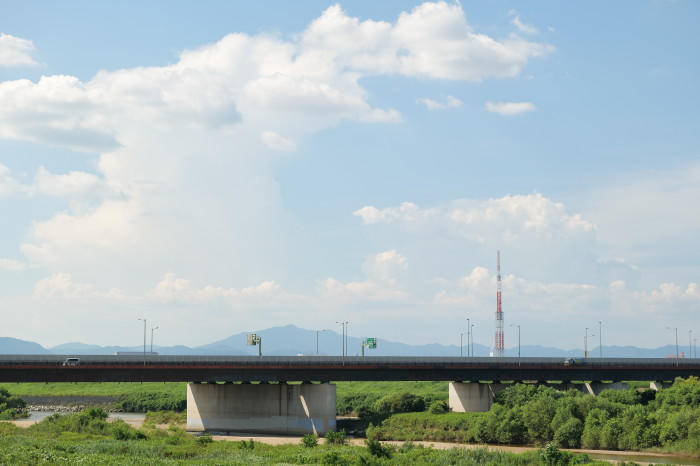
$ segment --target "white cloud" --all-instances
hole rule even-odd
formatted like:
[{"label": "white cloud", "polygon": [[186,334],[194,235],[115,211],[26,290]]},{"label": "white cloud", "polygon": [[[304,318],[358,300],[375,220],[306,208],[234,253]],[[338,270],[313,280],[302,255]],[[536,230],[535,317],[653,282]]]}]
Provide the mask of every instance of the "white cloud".
[{"label": "white cloud", "polygon": [[449,95],[444,102],[440,102],[432,99],[426,98],[418,99],[418,102],[424,104],[428,110],[442,110],[452,108],[458,108],[464,105],[462,101],[450,95]]},{"label": "white cloud", "polygon": [[537,27],[524,23],[516,13],[512,20],[512,24],[521,32],[525,34],[529,34],[531,35],[540,33]]},{"label": "white cloud", "polygon": [[29,66],[37,64],[31,55],[35,50],[35,46],[31,40],[24,39],[0,32],[0,67],[5,66]]},{"label": "white cloud", "polygon": [[167,273],[159,283],[148,294],[149,298],[165,303],[179,301],[195,301],[204,302],[223,298],[228,299],[253,298],[270,298],[280,294],[279,285],[273,281],[265,281],[255,286],[239,289],[218,287],[209,285],[201,288],[195,287],[191,281],[186,279],[176,277],[174,273]]},{"label": "white cloud", "polygon": [[85,283],[75,282],[71,274],[67,273],[57,273],[40,280],[35,284],[34,291],[34,297],[44,299],[63,299],[72,300],[90,298],[123,299],[125,298],[124,294],[119,290],[115,288],[106,291],[99,291],[93,285]]},{"label": "white cloud", "polygon": [[521,114],[527,112],[534,111],[536,108],[534,104],[530,102],[489,102],[491,101],[485,103],[485,109],[490,112],[508,116]]},{"label": "white cloud", "polygon": [[9,168],[0,163],[0,198],[4,197],[8,197],[17,193],[22,190],[21,184],[15,179],[11,175]]},{"label": "white cloud", "polygon": [[34,179],[32,190],[39,193],[55,197],[67,198],[76,197],[92,197],[99,193],[102,188],[101,180],[96,176],[87,172],[75,171],[71,171],[65,174],[54,174],[49,172],[45,167],[41,166],[38,171]]},{"label": "white cloud", "polygon": [[568,215],[563,204],[554,202],[539,193],[527,195],[517,195],[485,200],[461,199],[453,201],[444,207],[424,209],[413,203],[405,202],[398,207],[379,209],[373,206],[366,206],[352,213],[362,218],[365,224],[387,223],[402,222],[400,223],[433,222],[435,218],[440,218],[458,228],[464,233],[478,240],[481,235],[499,234],[505,239],[515,239],[519,234],[528,233],[548,237],[558,233],[575,232],[589,233],[596,229],[594,224],[582,218],[580,214]]},{"label": "white cloud", "polygon": [[291,140],[286,138],[275,132],[271,131],[264,131],[261,135],[261,140],[265,146],[271,149],[279,151],[288,152],[292,152],[296,150],[296,146],[295,142]]},{"label": "white cloud", "polygon": [[26,264],[23,262],[11,259],[4,258],[0,258],[0,269],[11,271],[20,271],[26,269]]}]

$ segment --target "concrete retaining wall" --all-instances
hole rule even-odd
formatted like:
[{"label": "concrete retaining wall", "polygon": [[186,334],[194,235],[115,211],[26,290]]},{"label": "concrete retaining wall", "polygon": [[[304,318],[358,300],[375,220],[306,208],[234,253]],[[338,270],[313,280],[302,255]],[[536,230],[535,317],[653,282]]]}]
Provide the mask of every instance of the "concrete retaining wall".
[{"label": "concrete retaining wall", "polygon": [[290,385],[282,384],[187,384],[187,431],[229,431],[259,433],[297,434],[313,433],[321,435],[336,428],[336,386],[332,384],[312,384]]}]

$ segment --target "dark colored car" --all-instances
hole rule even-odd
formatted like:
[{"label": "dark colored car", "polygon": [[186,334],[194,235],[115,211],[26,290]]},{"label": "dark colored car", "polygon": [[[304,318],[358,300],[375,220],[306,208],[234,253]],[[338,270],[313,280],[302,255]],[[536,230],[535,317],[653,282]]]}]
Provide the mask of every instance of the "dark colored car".
[{"label": "dark colored car", "polygon": [[73,366],[71,367],[79,366],[80,364],[80,358],[66,358],[62,365],[65,366]]}]

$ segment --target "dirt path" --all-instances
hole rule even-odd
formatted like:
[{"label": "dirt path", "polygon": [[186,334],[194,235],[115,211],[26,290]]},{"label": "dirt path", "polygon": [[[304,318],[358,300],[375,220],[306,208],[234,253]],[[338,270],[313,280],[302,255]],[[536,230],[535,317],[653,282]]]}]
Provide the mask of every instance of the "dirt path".
[{"label": "dirt path", "polygon": [[[537,447],[479,444],[462,444],[445,442],[415,441],[412,444],[441,450],[445,450],[454,448],[475,449],[484,447],[491,451],[504,451],[512,453],[521,453],[538,449]],[[211,437],[215,440],[228,441],[254,440],[258,442],[273,445],[296,444],[301,442],[301,436],[289,436],[238,433],[229,435],[215,435]],[[674,458],[683,459],[679,457],[662,453],[647,452],[579,449],[561,449],[575,454],[584,453],[597,456],[607,456],[615,458],[607,461],[614,462],[621,461],[630,456],[638,456],[646,458]],[[365,446],[365,438],[348,438],[348,444],[360,446]],[[400,441],[382,441],[382,443],[399,446],[406,442]],[[651,464],[643,461],[635,461],[639,465]],[[320,438],[318,443],[325,443],[325,439]]]}]

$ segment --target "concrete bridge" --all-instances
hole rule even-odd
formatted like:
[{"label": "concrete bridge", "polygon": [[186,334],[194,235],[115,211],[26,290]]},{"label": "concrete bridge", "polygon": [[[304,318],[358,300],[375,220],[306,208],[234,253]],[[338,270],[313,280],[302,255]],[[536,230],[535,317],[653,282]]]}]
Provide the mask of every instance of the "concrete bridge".
[{"label": "concrete bridge", "polygon": [[[604,388],[621,389],[623,380],[649,380],[656,387],[677,377],[700,376],[700,359],[661,359],[595,358],[566,361],[562,358],[373,357],[337,357],[315,356],[286,357],[214,356],[172,356],[136,355],[100,356],[70,355],[52,356],[20,355],[0,355],[0,382],[141,382],[189,381],[187,389],[188,429],[193,430],[303,433],[312,432],[322,433],[335,429],[335,386],[330,381],[450,381],[449,395],[452,411],[484,411],[489,409],[495,393],[507,386],[504,382],[545,383],[560,389],[576,388],[595,395]],[[79,358],[79,362],[64,364],[68,358]]]}]

